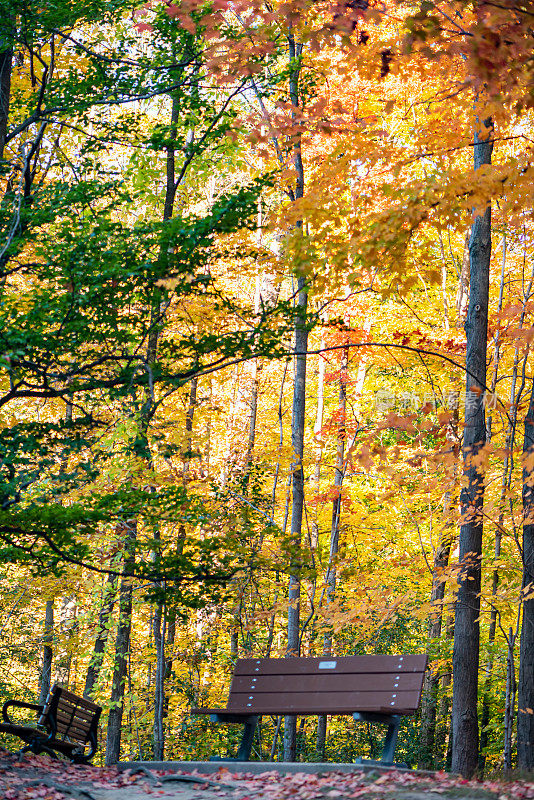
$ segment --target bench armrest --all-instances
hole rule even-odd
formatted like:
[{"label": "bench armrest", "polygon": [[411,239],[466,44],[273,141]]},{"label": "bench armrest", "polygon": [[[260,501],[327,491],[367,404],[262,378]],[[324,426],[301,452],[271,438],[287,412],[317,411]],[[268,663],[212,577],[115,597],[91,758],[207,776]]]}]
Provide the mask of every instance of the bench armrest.
[{"label": "bench armrest", "polygon": [[10,724],[16,724],[10,718],[8,714],[8,708],[11,707],[24,708],[28,708],[36,711],[39,715],[42,714],[44,708],[42,705],[34,704],[16,700],[8,700],[3,704],[2,711],[2,717],[4,721]]}]

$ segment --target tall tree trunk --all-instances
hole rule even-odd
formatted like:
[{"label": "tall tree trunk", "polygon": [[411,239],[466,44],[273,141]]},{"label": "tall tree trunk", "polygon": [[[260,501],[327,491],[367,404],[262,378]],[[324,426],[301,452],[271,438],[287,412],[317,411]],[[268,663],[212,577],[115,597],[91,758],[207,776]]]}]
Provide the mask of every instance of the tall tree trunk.
[{"label": "tall tree trunk", "polygon": [[164,693],[164,683],[166,671],[165,654],[165,640],[166,618],[164,604],[158,603],[155,608],[153,625],[154,645],[156,656],[154,705],[153,747],[154,760],[159,761],[163,760],[164,752],[164,730],[163,721],[165,704]]},{"label": "tall tree trunk", "polygon": [[[164,683],[166,671],[165,660],[165,607],[163,601],[158,601],[156,605],[153,618],[153,630],[156,655],[156,665],[154,685],[154,720],[153,725],[154,757],[159,760],[163,760],[164,748],[164,735],[163,718],[165,702],[164,697]],[[178,185],[176,177],[175,146],[180,109],[178,99],[172,99],[169,140],[166,146],[166,185],[163,215],[163,222],[172,219]],[[159,337],[161,330],[161,318],[166,306],[165,297],[161,290],[156,289],[152,298],[151,322],[147,346],[147,364],[150,370],[157,362]],[[147,465],[150,472],[155,470],[149,441],[148,429],[155,406],[155,399],[152,391],[147,389],[146,397],[141,416],[141,432]],[[183,460],[183,483],[187,482],[191,447],[192,418],[196,402],[197,378],[191,380],[189,408],[186,417],[186,453]],[[185,529],[182,525],[178,534],[179,545],[182,545],[185,538]],[[153,557],[157,565],[159,557],[158,544]],[[159,527],[154,533],[155,540],[160,541]],[[172,244],[168,252],[172,254]]]},{"label": "tall tree trunk", "polygon": [[[302,523],[304,507],[304,470],[303,466],[304,446],[306,375],[307,359],[306,353],[308,344],[307,313],[308,298],[305,279],[300,276],[297,280],[298,299],[295,332],[295,368],[292,415],[292,449],[293,453],[292,476],[292,496],[290,537],[294,555],[291,560],[288,600],[288,634],[286,655],[291,658],[300,655],[300,577],[302,533]],[[299,85],[300,71],[300,62],[303,46],[295,41],[291,29],[288,36],[290,67],[289,89],[294,125],[298,128],[297,112],[300,107]],[[296,179],[293,199],[301,199],[304,193],[304,173],[301,148],[301,136],[298,131],[293,138],[293,165],[295,169]],[[296,761],[296,716],[287,714],[284,723],[284,761]],[[302,224],[299,228],[302,232]]]},{"label": "tall tree trunk", "polygon": [[42,665],[40,681],[40,687],[39,704],[44,705],[50,691],[53,655],[54,608],[54,600],[47,600],[45,608],[45,616],[43,638],[43,650]]},{"label": "tall tree trunk", "polygon": [[[332,503],[332,509],[329,557],[326,576],[326,606],[330,605],[334,600],[335,596],[337,575],[336,564],[336,558],[339,547],[339,531],[344,470],[344,461],[346,437],[346,411],[348,368],[348,347],[343,350],[339,378],[339,385],[337,429],[336,460],[334,475],[334,495]],[[317,738],[317,752],[324,761],[327,729],[327,715],[320,715],[318,719]],[[332,655],[332,646],[333,640],[331,627],[326,629],[323,640],[323,655],[328,656]]]},{"label": "tall tree trunk", "polygon": [[[306,373],[306,355],[308,335],[306,320],[307,296],[304,279],[298,278],[298,300],[300,323],[296,326],[295,335],[296,365],[293,398],[292,421],[292,446],[294,462],[292,468],[292,499],[290,537],[293,551],[289,588],[287,656],[292,657],[300,655],[300,581],[302,521],[304,506],[304,471],[303,467],[304,445]],[[287,715],[285,719],[284,730],[284,761],[294,761],[296,757],[296,717]]]},{"label": "tall tree trunk", "polygon": [[[121,731],[124,703],[124,696],[130,646],[132,619],[132,581],[130,577],[125,576],[121,578],[119,593],[119,616],[115,647],[115,653],[110,702],[111,707],[108,716],[105,765],[116,764],[120,756]],[[123,572],[128,573],[133,572],[135,557],[136,529],[136,520],[131,520],[124,525],[123,536],[124,547]]]},{"label": "tall tree trunk", "polygon": [[97,682],[102,664],[109,632],[109,625],[116,597],[117,579],[116,575],[109,575],[103,590],[102,604],[99,616],[96,636],[92,655],[88,666],[83,696],[87,699],[91,699],[91,695]]},{"label": "tall tree trunk", "polygon": [[[493,673],[493,660],[492,647],[495,639],[497,618],[497,610],[494,603],[491,608],[488,641],[488,647],[489,656],[486,664],[480,724],[480,740],[479,773],[483,774],[486,760],[485,751],[488,744],[488,726],[490,718],[490,696]],[[505,499],[509,478],[509,449],[512,437],[515,431],[515,424],[509,417],[501,484],[501,492],[499,506],[499,516],[496,528],[494,546],[494,560],[496,564],[500,557],[501,542],[504,519],[504,509]],[[492,397],[496,390],[499,369],[501,348],[500,332],[497,328],[494,339],[493,368],[491,387]],[[502,251],[502,259],[498,306],[498,312],[502,312],[506,258],[506,238],[503,234]],[[511,409],[514,409],[515,387],[517,377],[518,347],[516,349],[512,378],[511,401]],[[492,578],[492,598],[496,597],[499,581],[498,569],[494,567]],[[492,413],[488,413],[486,431],[487,442],[491,441],[492,433]]]},{"label": "tall tree trunk", "polygon": [[519,770],[534,771],[534,554],[534,382],[533,380],[528,409],[524,424],[523,469],[523,537],[522,541],[523,573],[523,591],[528,599],[524,599],[521,632],[518,689],[517,746],[517,763]]},{"label": "tall tree trunk", "polygon": [[[515,663],[514,654],[517,631],[515,633],[510,626],[508,634],[506,689],[505,702],[504,729],[503,756],[503,763],[505,771],[509,772],[512,767],[513,731],[513,726],[515,710],[515,701],[517,686],[515,671]],[[532,683],[533,676],[531,672],[530,679]]]},{"label": "tall tree trunk", "polygon": [[[486,366],[490,260],[491,256],[491,208],[488,204],[484,214],[474,218],[469,245],[470,267],[470,291],[468,311],[465,325],[467,338],[466,365],[466,395],[463,452],[465,485],[461,494],[461,518],[459,550],[460,573],[458,578],[459,588],[456,604],[453,660],[452,757],[452,770],[470,778],[477,766],[479,734],[478,730],[477,703],[479,657],[479,629],[484,483],[483,468],[477,464],[476,457],[485,443],[486,435],[484,400],[484,389],[486,382]],[[493,143],[491,121],[483,123],[476,119],[474,139],[474,164],[475,170],[491,163]]]}]

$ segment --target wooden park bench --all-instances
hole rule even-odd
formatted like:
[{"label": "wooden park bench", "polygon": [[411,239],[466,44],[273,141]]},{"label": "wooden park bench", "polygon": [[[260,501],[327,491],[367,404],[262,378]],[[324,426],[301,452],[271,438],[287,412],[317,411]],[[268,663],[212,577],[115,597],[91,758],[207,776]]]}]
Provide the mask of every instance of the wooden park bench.
[{"label": "wooden park bench", "polygon": [[236,663],[226,709],[196,708],[192,714],[209,714],[212,721],[223,723],[242,723],[245,729],[236,759],[221,759],[232,761],[249,761],[258,716],[263,715],[351,715],[357,721],[386,723],[388,727],[380,761],[358,759],[356,763],[370,763],[392,766],[401,717],[414,714],[419,707],[424,676],[428,660],[426,655],[363,655],[365,656],[333,657],[239,659]]},{"label": "wooden park bench", "polygon": [[[31,751],[37,754],[45,752],[54,757],[56,752],[63,754],[76,763],[88,763],[97,751],[97,728],[102,709],[93,703],[66,690],[56,684],[51,690],[44,706],[11,699],[4,703],[2,710],[3,721],[0,725],[0,732],[15,735],[26,743],[21,752]],[[10,707],[29,709],[37,712],[35,726],[16,723],[9,716],[8,711]],[[88,743],[89,751],[85,753],[85,747]]]}]

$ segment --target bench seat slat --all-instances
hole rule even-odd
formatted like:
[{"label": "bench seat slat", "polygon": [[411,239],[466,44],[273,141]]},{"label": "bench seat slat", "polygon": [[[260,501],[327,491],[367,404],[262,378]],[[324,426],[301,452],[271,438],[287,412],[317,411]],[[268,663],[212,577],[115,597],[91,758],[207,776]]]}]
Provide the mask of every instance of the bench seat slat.
[{"label": "bench seat slat", "polygon": [[[345,673],[364,673],[368,674],[402,672],[422,673],[426,670],[427,660],[427,655],[410,655],[402,656],[380,655],[364,655],[366,656],[324,657],[292,658],[240,659],[236,662],[234,675],[278,675],[291,674],[295,675]],[[334,667],[326,666],[335,663]]]},{"label": "bench seat slat", "polygon": [[420,691],[422,686],[423,673],[390,673],[370,674],[360,673],[356,674],[331,672],[331,674],[313,674],[304,676],[294,675],[283,675],[235,676],[232,681],[230,696],[237,692],[250,692],[253,688],[255,693],[289,692],[316,693],[343,691],[360,692],[394,691],[396,689],[403,691]]},{"label": "bench seat slat", "polygon": [[248,694],[232,693],[225,711],[243,712],[251,714],[318,714],[322,713],[333,714],[348,714],[358,711],[384,711],[384,713],[395,713],[412,714],[419,707],[420,691],[368,692],[324,692],[318,695],[290,692]]}]

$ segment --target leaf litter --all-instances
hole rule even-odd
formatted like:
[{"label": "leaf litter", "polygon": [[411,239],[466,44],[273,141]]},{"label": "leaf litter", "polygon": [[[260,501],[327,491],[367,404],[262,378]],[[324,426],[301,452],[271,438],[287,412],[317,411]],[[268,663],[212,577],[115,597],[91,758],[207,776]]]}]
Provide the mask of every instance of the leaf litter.
[{"label": "leaf litter", "polygon": [[355,770],[350,773],[338,772],[278,774],[274,770],[256,774],[244,771],[234,771],[223,766],[209,777],[194,771],[178,771],[169,764],[169,769],[150,769],[149,765],[121,771],[115,767],[100,767],[70,764],[44,756],[20,755],[0,750],[0,797],[4,800],[140,800],[152,797],[181,800],[263,800],[385,800],[429,800],[433,797],[448,800],[534,800],[534,780],[497,780],[469,781],[439,771],[432,775],[394,770],[386,772]]}]

